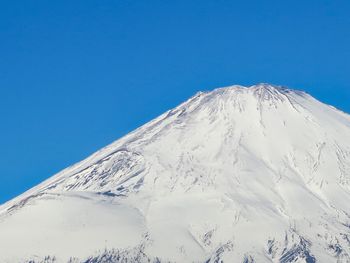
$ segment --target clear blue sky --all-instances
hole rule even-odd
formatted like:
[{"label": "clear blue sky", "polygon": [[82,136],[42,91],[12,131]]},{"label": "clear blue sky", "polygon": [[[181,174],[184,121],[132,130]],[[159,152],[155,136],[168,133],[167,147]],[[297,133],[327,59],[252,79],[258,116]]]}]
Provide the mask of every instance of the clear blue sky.
[{"label": "clear blue sky", "polygon": [[202,0],[198,1],[132,1],[128,0],[74,1],[15,1],[0,2],[0,126],[0,162],[1,168],[0,203],[19,194],[69,165],[79,161],[100,148],[183,101],[198,91],[233,84],[251,85],[260,82],[268,82],[305,90],[316,97],[345,111],[350,112],[350,0],[247,1]]}]

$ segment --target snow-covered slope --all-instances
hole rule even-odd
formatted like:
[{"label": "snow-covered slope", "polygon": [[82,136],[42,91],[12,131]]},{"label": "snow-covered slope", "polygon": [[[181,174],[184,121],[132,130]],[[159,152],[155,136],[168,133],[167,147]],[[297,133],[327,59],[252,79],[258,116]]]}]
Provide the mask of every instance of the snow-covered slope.
[{"label": "snow-covered slope", "polygon": [[251,87],[234,86],[197,94],[187,101],[99,151],[85,160],[61,172],[29,191],[0,207],[0,262],[25,262],[30,259],[39,262],[165,262],[316,262],[350,262],[350,116],[318,101],[306,93],[260,83]]}]

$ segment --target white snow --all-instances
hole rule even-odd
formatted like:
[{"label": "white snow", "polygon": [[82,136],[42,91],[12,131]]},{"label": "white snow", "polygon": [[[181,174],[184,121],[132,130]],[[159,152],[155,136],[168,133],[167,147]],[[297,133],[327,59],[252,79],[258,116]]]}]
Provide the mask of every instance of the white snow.
[{"label": "white snow", "polygon": [[229,262],[312,262],[350,262],[350,116],[318,101],[306,93],[260,83],[251,87],[233,86],[197,94],[187,101],[99,151],[90,157],[52,177],[31,190],[0,207],[0,261],[12,263],[35,257],[55,256],[59,262],[66,262],[72,256],[82,260],[103,250],[112,248],[132,251],[138,246],[150,258],[158,257],[162,261],[185,262],[214,262],[219,259]]}]

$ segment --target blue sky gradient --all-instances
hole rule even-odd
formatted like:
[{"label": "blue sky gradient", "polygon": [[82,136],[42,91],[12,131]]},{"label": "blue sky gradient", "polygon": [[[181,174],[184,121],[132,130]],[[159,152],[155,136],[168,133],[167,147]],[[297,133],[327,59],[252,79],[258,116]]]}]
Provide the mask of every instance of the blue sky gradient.
[{"label": "blue sky gradient", "polygon": [[317,98],[350,113],[350,1],[301,0],[287,1],[227,1],[223,0],[209,1],[143,1],[88,1],[49,1],[37,0],[33,1],[2,1],[0,5],[0,112],[1,116],[0,143],[0,163],[1,167],[0,204],[26,190],[64,168],[84,158],[95,151],[185,100],[198,91],[234,84],[250,85],[262,82],[284,85],[307,91]]}]

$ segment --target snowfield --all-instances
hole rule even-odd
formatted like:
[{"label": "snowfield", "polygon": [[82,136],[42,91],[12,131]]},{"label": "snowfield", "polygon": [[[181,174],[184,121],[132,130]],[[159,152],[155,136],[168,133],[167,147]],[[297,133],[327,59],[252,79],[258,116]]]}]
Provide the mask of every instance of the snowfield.
[{"label": "snowfield", "polygon": [[304,92],[266,84],[260,84],[251,87],[233,86],[199,93],[182,104],[97,152],[85,160],[62,171],[27,192],[0,206],[0,262],[10,263],[29,262],[68,262],[72,263],[125,262],[194,262],[198,263],[231,262],[279,262],[283,263],[294,262],[350,262],[350,116],[330,106],[323,104]]}]

